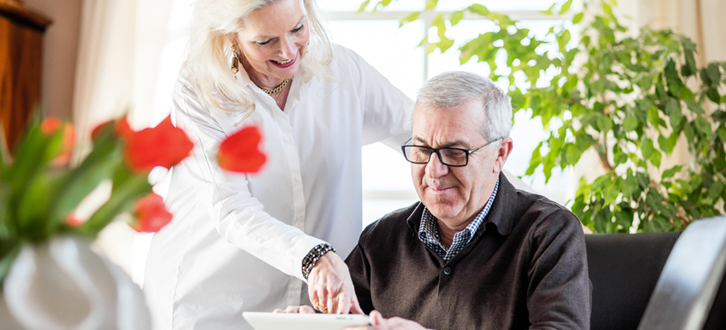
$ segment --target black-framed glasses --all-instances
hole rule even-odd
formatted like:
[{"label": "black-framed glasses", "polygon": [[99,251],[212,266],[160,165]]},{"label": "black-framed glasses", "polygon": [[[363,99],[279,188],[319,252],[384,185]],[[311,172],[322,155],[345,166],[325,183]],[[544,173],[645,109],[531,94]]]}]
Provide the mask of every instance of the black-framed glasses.
[{"label": "black-framed glasses", "polygon": [[427,164],[430,160],[432,154],[436,154],[442,164],[452,167],[462,167],[468,164],[469,155],[495,142],[504,139],[501,137],[491,141],[480,147],[470,150],[458,148],[445,147],[441,148],[433,148],[425,146],[411,145],[403,145],[401,146],[405,159],[410,162],[416,164]]}]

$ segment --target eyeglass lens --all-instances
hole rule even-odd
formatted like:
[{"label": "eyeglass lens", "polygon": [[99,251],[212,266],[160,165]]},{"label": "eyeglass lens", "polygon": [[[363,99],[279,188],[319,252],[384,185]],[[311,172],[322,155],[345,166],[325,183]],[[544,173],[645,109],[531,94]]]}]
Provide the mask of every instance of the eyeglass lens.
[{"label": "eyeglass lens", "polygon": [[[465,165],[467,162],[467,153],[465,150],[453,148],[438,148],[438,154],[442,163],[446,165]],[[427,147],[409,146],[405,146],[404,149],[406,158],[411,162],[418,163],[428,163],[432,153],[434,153],[432,149]]]}]

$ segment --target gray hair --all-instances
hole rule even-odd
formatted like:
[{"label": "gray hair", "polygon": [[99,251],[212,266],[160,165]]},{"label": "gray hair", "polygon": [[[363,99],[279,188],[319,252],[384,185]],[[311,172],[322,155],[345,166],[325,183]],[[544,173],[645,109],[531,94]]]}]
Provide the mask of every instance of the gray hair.
[{"label": "gray hair", "polygon": [[510,98],[490,79],[477,74],[461,71],[451,71],[442,73],[428,80],[418,92],[418,96],[416,100],[416,107],[422,104],[430,104],[437,108],[443,108],[450,109],[463,104],[475,98],[479,98],[483,104],[486,120],[481,134],[488,142],[500,138],[508,137],[511,131],[513,114]]}]

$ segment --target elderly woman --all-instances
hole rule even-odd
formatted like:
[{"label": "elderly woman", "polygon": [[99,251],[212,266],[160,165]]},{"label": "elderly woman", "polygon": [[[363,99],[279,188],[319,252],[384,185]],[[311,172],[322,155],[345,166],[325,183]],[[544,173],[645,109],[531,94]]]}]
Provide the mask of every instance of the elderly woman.
[{"label": "elderly woman", "polygon": [[[361,146],[378,141],[397,147],[411,135],[409,121],[412,101],[354,52],[330,43],[320,22],[314,0],[197,0],[195,6],[186,59],[173,94],[175,123],[186,131],[196,144],[191,157],[173,169],[166,201],[175,218],[170,225],[154,236],[147,261],[144,289],[156,329],[251,329],[242,318],[242,311],[270,311],[290,305],[311,304],[320,310],[335,313],[360,312],[347,268],[342,260],[353,249],[361,231]],[[222,171],[212,158],[220,141],[248,124],[255,124],[263,131],[263,146],[269,160],[262,171],[254,175],[233,174]]]}]

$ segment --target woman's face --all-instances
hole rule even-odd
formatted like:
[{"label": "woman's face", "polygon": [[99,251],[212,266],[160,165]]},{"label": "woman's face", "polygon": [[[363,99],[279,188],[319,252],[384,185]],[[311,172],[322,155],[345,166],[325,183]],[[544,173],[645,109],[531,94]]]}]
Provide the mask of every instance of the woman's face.
[{"label": "woman's face", "polygon": [[300,62],[306,51],[307,44],[309,40],[309,31],[307,14],[300,0],[281,0],[254,11],[244,19],[244,25],[237,35],[236,42],[239,46],[240,50],[246,61],[245,66],[250,75],[262,74],[264,79],[276,81],[293,77],[299,68]]}]

